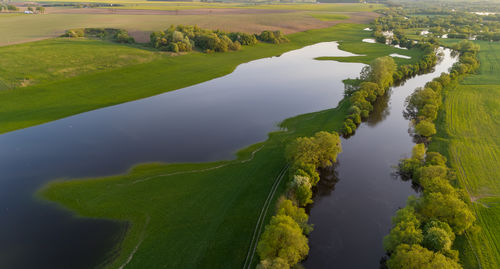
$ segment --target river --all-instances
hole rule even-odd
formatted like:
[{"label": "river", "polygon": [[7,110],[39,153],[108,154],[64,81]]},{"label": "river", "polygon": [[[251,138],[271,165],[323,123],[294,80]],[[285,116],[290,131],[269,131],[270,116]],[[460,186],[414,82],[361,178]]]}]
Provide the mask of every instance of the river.
[{"label": "river", "polygon": [[415,144],[409,132],[409,122],[403,115],[405,100],[417,87],[421,87],[443,72],[447,72],[457,60],[447,48],[442,58],[433,71],[407,80],[403,85],[392,87],[388,95],[377,102],[374,111],[369,119],[361,124],[354,135],[347,139],[342,139],[343,152],[339,155],[334,174],[321,183],[314,199],[314,203],[310,209],[310,222],[314,224],[314,230],[310,235],[310,255],[303,264],[307,269],[332,268],[378,268],[380,260],[384,254],[382,243],[383,237],[389,233],[391,226],[391,219],[397,209],[404,206],[408,196],[417,194],[411,187],[411,182],[403,182],[395,173],[395,167],[401,158],[410,156],[412,148]]},{"label": "river", "polygon": [[110,221],[76,218],[69,212],[61,209],[56,205],[34,198],[34,192],[50,180],[66,178],[92,177],[122,173],[134,164],[153,161],[176,162],[200,162],[234,158],[234,153],[239,149],[266,139],[269,132],[278,129],[277,123],[292,116],[334,107],[343,97],[343,79],[357,76],[364,65],[357,63],[342,63],[331,61],[317,61],[312,59],[321,56],[354,56],[338,49],[338,44],[334,42],[324,42],[285,53],[279,57],[266,58],[239,65],[233,73],[201,84],[139,100],[88,112],[37,126],[0,135],[0,268],[16,269],[21,268],[90,268],[104,261],[123,232],[124,227]]}]

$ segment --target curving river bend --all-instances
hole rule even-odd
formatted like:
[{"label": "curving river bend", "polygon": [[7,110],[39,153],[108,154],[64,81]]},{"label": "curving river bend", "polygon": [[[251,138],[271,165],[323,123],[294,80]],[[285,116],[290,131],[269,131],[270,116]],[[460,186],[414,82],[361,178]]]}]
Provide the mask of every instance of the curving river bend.
[{"label": "curving river bend", "polygon": [[[103,262],[123,232],[124,226],[110,221],[74,218],[71,213],[33,197],[35,191],[48,181],[58,178],[93,177],[121,173],[136,163],[154,161],[177,162],[198,162],[233,158],[236,150],[265,139],[270,131],[277,129],[276,123],[292,116],[334,107],[343,97],[343,79],[357,77],[364,64],[312,60],[321,56],[353,56],[338,49],[336,42],[324,42],[286,53],[278,57],[267,58],[240,65],[229,75],[179,90],[128,103],[84,113],[49,123],[0,135],[0,268],[90,268]],[[433,73],[415,77],[402,86],[393,88],[389,108],[380,107],[368,123],[363,123],[354,137],[343,141],[344,152],[339,156],[337,191],[332,192],[330,183],[320,191],[311,212],[311,222],[315,224],[315,230],[311,235],[311,253],[305,264],[308,268],[340,267],[354,260],[360,264],[350,268],[375,268],[382,253],[381,239],[390,227],[390,217],[412,192],[409,184],[391,178],[391,167],[403,155],[411,150],[412,143],[407,131],[408,122],[402,118],[403,101],[413,90],[448,69],[454,61],[447,51],[444,58]]]}]

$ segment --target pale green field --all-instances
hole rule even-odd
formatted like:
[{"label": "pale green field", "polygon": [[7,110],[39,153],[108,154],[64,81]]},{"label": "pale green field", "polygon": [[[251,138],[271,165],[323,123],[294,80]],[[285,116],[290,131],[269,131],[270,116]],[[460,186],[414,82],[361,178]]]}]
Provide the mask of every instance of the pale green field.
[{"label": "pale green field", "polygon": [[148,62],[157,59],[166,53],[155,52],[131,47],[109,42],[104,42],[97,40],[61,38],[2,47],[0,51],[3,56],[0,62],[0,90],[38,84],[45,82],[51,82],[80,75],[117,68],[124,66]]}]

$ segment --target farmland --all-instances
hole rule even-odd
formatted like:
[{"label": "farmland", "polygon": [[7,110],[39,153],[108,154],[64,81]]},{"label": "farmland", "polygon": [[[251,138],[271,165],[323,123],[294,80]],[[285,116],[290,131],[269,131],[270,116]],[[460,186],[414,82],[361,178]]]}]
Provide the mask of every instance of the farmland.
[{"label": "farmland", "polygon": [[460,240],[461,249],[465,249],[463,261],[467,268],[476,268],[479,260],[482,268],[498,268],[500,264],[500,231],[497,226],[500,221],[500,186],[498,182],[500,175],[500,139],[499,135],[500,129],[500,81],[497,75],[500,69],[500,60],[497,55],[500,51],[500,44],[487,42],[477,42],[482,47],[479,56],[481,65],[477,74],[468,76],[460,84],[445,91],[443,111],[438,119],[439,132],[431,146],[447,154],[451,166],[455,169],[460,183],[465,187],[471,198],[481,229],[476,233],[469,233],[467,237],[472,245],[472,250],[466,241]]},{"label": "farmland", "polygon": [[[367,23],[377,16],[373,11],[383,6],[377,5],[345,4],[295,5],[255,5],[233,4],[160,2],[112,2],[123,6],[107,8],[46,7],[45,14],[26,15],[26,14],[0,12],[0,46],[33,41],[57,36],[63,34],[65,30],[73,28],[100,27],[122,28],[128,30],[140,42],[147,41],[150,32],[165,28],[172,24],[190,24],[213,30],[218,29],[226,31],[239,31],[255,33],[265,30],[281,30],[286,34],[313,29],[329,27],[341,21],[347,23]],[[25,10],[27,6],[20,6],[21,10]]]}]

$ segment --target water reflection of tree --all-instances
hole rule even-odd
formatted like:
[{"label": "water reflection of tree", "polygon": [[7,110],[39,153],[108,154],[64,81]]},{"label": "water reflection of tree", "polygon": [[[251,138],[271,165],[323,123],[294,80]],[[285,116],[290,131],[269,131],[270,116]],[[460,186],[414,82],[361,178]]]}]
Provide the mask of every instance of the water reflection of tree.
[{"label": "water reflection of tree", "polygon": [[373,110],[370,114],[370,115],[366,121],[366,123],[370,126],[374,126],[378,124],[380,122],[386,119],[389,114],[390,114],[389,103],[391,92],[393,90],[388,90],[384,95],[379,97],[375,102],[373,105]]},{"label": "water reflection of tree", "polygon": [[[313,189],[313,201],[317,201],[326,196],[330,196],[335,189],[335,184],[339,181],[338,174],[336,169],[338,162],[333,165],[325,168],[320,168],[319,171],[320,176],[320,180],[317,185]],[[306,206],[306,213],[310,215],[310,210],[314,207],[315,203],[313,203]]]},{"label": "water reflection of tree", "polygon": [[336,170],[338,163],[337,163],[332,166],[326,167],[327,168],[322,168],[319,170],[320,176],[320,180],[315,188],[314,193],[314,198],[319,198],[323,196],[329,196],[333,192],[335,188],[335,184],[339,181],[338,176],[338,174]]}]

